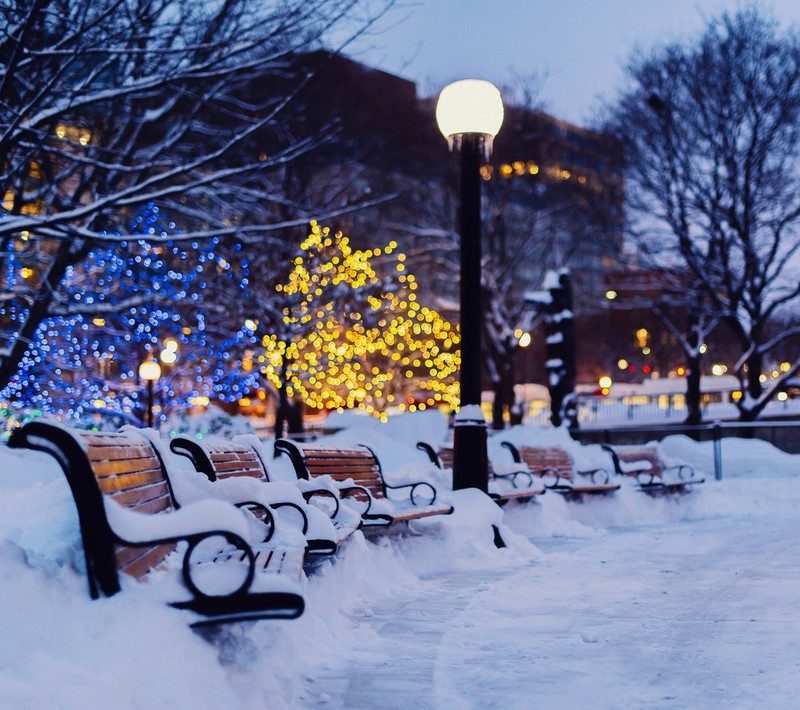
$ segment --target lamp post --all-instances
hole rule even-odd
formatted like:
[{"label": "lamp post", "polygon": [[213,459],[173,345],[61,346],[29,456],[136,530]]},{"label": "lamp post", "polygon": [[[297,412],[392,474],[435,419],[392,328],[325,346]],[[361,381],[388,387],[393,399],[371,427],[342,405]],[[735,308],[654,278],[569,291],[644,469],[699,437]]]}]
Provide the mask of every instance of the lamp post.
[{"label": "lamp post", "polygon": [[480,164],[490,158],[493,140],[503,122],[503,106],[499,90],[489,82],[478,80],[461,80],[446,86],[440,94],[436,109],[437,122],[451,149],[460,152],[460,210],[459,214],[460,248],[460,323],[461,345],[460,408],[455,420],[454,439],[453,489],[475,487],[486,492],[488,479],[487,438],[486,423],[481,408],[481,341],[482,319],[481,278],[481,214],[480,207],[481,183]]},{"label": "lamp post", "polygon": [[153,396],[154,382],[158,380],[161,376],[161,367],[155,359],[151,359],[140,364],[138,372],[141,379],[147,382],[147,393],[148,397],[147,404],[147,426],[153,428]]}]

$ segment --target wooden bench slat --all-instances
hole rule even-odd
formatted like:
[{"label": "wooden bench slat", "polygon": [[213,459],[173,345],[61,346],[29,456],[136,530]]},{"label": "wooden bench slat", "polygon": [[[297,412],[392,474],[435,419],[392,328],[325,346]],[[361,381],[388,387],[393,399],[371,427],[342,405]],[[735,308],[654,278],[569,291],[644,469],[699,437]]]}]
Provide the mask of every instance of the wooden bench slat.
[{"label": "wooden bench slat", "polygon": [[221,480],[243,476],[249,477],[266,482],[268,482],[263,472],[252,470],[230,470],[232,471],[219,472],[217,477]]},{"label": "wooden bench slat", "polygon": [[255,456],[247,456],[239,453],[228,455],[221,453],[212,453],[209,457],[215,464],[220,465],[237,464],[260,465]]},{"label": "wooden bench slat", "polygon": [[544,489],[540,490],[536,489],[537,490],[530,490],[526,491],[522,490],[514,491],[505,491],[501,494],[494,494],[491,490],[489,494],[490,496],[494,495],[505,500],[520,499],[530,498],[536,495],[541,495],[545,493]]},{"label": "wooden bench slat", "polygon": [[254,471],[259,472],[263,469],[257,462],[253,461],[231,460],[222,462],[213,460],[215,470],[219,473],[223,473],[229,471]]},{"label": "wooden bench slat", "polygon": [[141,458],[117,460],[106,460],[94,463],[92,467],[96,476],[101,477],[110,476],[118,474],[135,473],[139,472],[144,473],[152,471],[160,471],[161,465],[157,458]]},{"label": "wooden bench slat", "polygon": [[528,466],[532,473],[536,474],[543,469],[550,468],[556,470],[560,477],[569,481],[574,480],[574,465],[571,457],[566,451],[541,447],[535,447],[521,446],[519,450],[524,463]]},{"label": "wooden bench slat", "polygon": [[656,477],[663,477],[663,472],[662,463],[657,451],[651,447],[632,446],[614,447],[621,461],[627,463],[632,463],[644,461],[650,464],[650,468],[646,472],[651,474]]},{"label": "wooden bench slat", "polygon": [[164,480],[160,471],[151,471],[147,472],[134,473],[115,476],[105,476],[98,479],[98,485],[103,493],[108,494],[129,489],[147,486]]},{"label": "wooden bench slat", "polygon": [[123,460],[131,458],[154,458],[154,453],[151,446],[143,444],[133,444],[121,445],[116,443],[113,445],[92,445],[88,447],[87,456],[92,464],[102,461],[111,460]]},{"label": "wooden bench slat", "polygon": [[163,563],[168,556],[174,551],[176,547],[174,543],[166,543],[149,547],[131,547],[120,545],[116,551],[117,564],[120,571],[140,580],[149,572]]},{"label": "wooden bench slat", "polygon": [[595,484],[584,486],[578,484],[570,487],[571,492],[580,494],[581,493],[593,493],[606,491],[608,492],[612,492],[619,489],[619,484]]},{"label": "wooden bench slat", "polygon": [[393,513],[393,516],[396,521],[403,521],[443,514],[448,514],[451,510],[450,506],[440,506],[438,507],[433,507],[404,510]]},{"label": "wooden bench slat", "polygon": [[380,481],[383,480],[378,470],[370,468],[355,468],[350,470],[338,468],[336,469],[321,469],[314,467],[310,467],[309,471],[312,475],[316,475],[320,476],[325,475],[329,476],[335,479],[346,480],[347,478],[360,479],[372,479]]},{"label": "wooden bench slat", "polygon": [[84,446],[91,445],[129,445],[132,443],[127,435],[117,432],[99,432],[81,431],[81,442]]},{"label": "wooden bench slat", "polygon": [[335,457],[322,458],[318,457],[310,457],[305,460],[306,466],[311,467],[329,468],[344,467],[350,468],[353,467],[370,467],[379,468],[379,465],[375,459],[371,457],[362,457],[349,458]]},{"label": "wooden bench slat", "polygon": [[169,488],[166,482],[162,480],[153,482],[149,484],[135,488],[128,488],[110,493],[111,497],[119,504],[131,508],[138,507],[154,500],[160,500],[165,499],[171,508],[172,506]]},{"label": "wooden bench slat", "polygon": [[358,478],[382,480],[380,472],[373,469],[354,469],[350,470],[338,468],[334,469],[320,469],[316,467],[309,467],[308,472],[312,477],[329,476],[337,480],[345,480],[349,478],[358,479]]},{"label": "wooden bench slat", "polygon": [[130,506],[131,510],[138,513],[150,515],[165,512],[167,512],[172,509],[171,500],[168,495],[161,496],[161,497],[140,501]]}]

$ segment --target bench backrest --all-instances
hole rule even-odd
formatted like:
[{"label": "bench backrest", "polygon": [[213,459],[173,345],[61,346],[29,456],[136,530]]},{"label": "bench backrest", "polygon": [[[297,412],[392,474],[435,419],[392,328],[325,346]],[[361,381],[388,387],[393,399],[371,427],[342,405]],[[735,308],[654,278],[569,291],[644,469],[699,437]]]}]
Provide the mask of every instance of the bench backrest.
[{"label": "bench backrest", "polygon": [[96,581],[104,593],[109,596],[119,591],[118,570],[139,579],[163,561],[175,548],[174,542],[133,547],[126,545],[116,536],[108,523],[102,498],[107,495],[121,505],[138,513],[153,514],[174,510],[175,503],[163,463],[154,447],[146,438],[133,432],[91,432],[73,429],[49,422],[33,421],[16,430],[9,441],[9,446],[39,450],[50,454],[58,461],[70,485],[78,512],[91,595],[97,597]]},{"label": "bench backrest", "polygon": [[[253,446],[248,444],[220,439],[215,440],[206,438],[200,441],[183,436],[177,436],[170,441],[170,449],[175,453],[186,457],[190,460],[197,471],[205,475],[212,482],[240,477],[249,477],[264,482],[268,482],[267,469]],[[251,513],[258,519],[266,523],[270,513],[262,507],[251,508]]]},{"label": "bench backrest", "polygon": [[375,498],[385,497],[385,488],[380,464],[374,453],[366,446],[361,445],[345,446],[324,446],[308,444],[299,444],[289,440],[281,439],[275,442],[276,452],[286,453],[290,456],[298,478],[311,479],[315,477],[326,475],[339,482],[352,479],[356,485],[366,488]]},{"label": "bench backrest", "polygon": [[185,437],[176,437],[170,443],[170,447],[173,452],[188,457],[199,472],[203,473],[212,481],[245,476],[266,482],[269,478],[264,464],[253,447],[244,443],[222,440],[209,440],[205,439],[201,442]]},{"label": "bench backrest", "polygon": [[[437,451],[439,462],[437,465],[444,469],[451,469],[452,471],[454,460],[454,448],[451,446],[440,446]],[[487,460],[487,472],[490,478],[495,475],[491,460]]]},{"label": "bench backrest", "polygon": [[640,445],[624,445],[622,446],[614,446],[613,448],[620,460],[625,463],[643,462],[647,462],[651,465],[647,472],[657,477],[663,476],[663,465],[658,451],[655,447]]},{"label": "bench backrest", "polygon": [[575,471],[573,458],[566,450],[554,447],[518,446],[518,450],[522,460],[533,473],[546,469],[554,469],[562,479],[573,480]]}]

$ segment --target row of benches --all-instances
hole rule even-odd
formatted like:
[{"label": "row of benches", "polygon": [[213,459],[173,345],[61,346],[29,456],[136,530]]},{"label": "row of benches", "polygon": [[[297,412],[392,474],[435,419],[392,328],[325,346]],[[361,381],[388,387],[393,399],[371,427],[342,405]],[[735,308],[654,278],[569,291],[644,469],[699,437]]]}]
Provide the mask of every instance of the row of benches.
[{"label": "row of benches", "polygon": [[[614,479],[606,468],[579,469],[570,453],[565,448],[525,445],[519,446],[505,440],[499,444],[511,454],[511,462],[500,464],[489,461],[488,494],[502,505],[511,500],[530,498],[550,490],[574,499],[589,495],[608,495],[620,489],[621,485],[618,480],[625,477],[635,479],[638,489],[650,494],[684,492],[691,486],[705,481],[688,463],[666,464],[655,446],[601,446],[610,455],[614,468]],[[418,442],[418,446],[438,468],[452,468],[453,450],[449,446],[435,447],[426,442]]]},{"label": "row of benches", "polygon": [[[298,479],[297,485],[270,481],[260,442],[254,436],[204,443],[181,436],[171,440],[168,450],[156,431],[124,427],[120,432],[89,432],[38,419],[14,431],[8,446],[43,451],[57,459],[69,483],[77,510],[91,598],[110,596],[121,590],[120,573],[142,580],[155,568],[176,575],[188,595],[172,605],[198,614],[194,626],[232,621],[298,617],[304,610],[304,567],[310,556],[332,554],[354,531],[453,512],[452,506],[437,502],[437,490],[426,481],[393,487],[384,481],[379,462],[369,447],[321,447],[282,440],[276,442],[276,452],[288,454]],[[180,485],[180,474],[170,455],[185,456],[210,483],[205,487]]]},{"label": "row of benches", "polygon": [[[155,431],[125,427],[119,432],[88,432],[41,420],[28,423],[13,433],[8,446],[45,451],[58,461],[70,485],[78,512],[91,598],[114,595],[120,588],[120,572],[141,580],[157,567],[177,576],[189,596],[173,605],[197,613],[193,625],[270,618],[295,618],[304,611],[303,589],[306,563],[316,556],[333,554],[355,531],[385,528],[395,523],[452,513],[452,506],[437,501],[437,490],[425,481],[395,486],[386,483],[378,459],[368,446],[323,446],[278,439],[274,455],[288,455],[297,479],[294,484],[271,481],[260,441],[255,437],[198,440],[185,437],[170,439],[169,449]],[[504,441],[514,460],[510,467],[490,470],[489,494],[500,504],[541,495],[547,488],[569,497],[611,493],[620,487],[605,470],[578,471],[567,451],[558,448],[518,447]],[[618,473],[637,476],[642,491],[675,491],[701,480],[686,464],[679,467],[677,479],[668,481],[655,449],[610,450]],[[176,485],[181,477],[172,454],[186,458],[206,482],[203,486]],[[434,463],[443,468],[451,467],[453,450],[418,444]]]}]

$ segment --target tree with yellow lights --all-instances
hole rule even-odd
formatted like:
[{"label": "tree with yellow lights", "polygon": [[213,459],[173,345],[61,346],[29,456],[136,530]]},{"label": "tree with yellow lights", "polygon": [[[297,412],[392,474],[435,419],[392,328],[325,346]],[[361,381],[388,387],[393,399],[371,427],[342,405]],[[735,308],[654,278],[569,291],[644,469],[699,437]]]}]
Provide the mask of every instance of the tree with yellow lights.
[{"label": "tree with yellow lights", "polygon": [[396,241],[383,248],[354,250],[347,237],[312,222],[310,233],[302,243],[286,281],[275,288],[284,301],[282,322],[277,331],[263,336],[264,353],[260,356],[263,374],[285,397],[299,399],[309,406],[321,410],[361,409],[385,420],[388,407],[396,406],[403,411],[430,408],[444,404],[452,407],[457,403],[458,387],[455,376],[461,363],[458,352],[459,336],[455,328],[435,311],[421,305],[416,298],[417,282],[407,269],[405,255],[397,251]]}]

